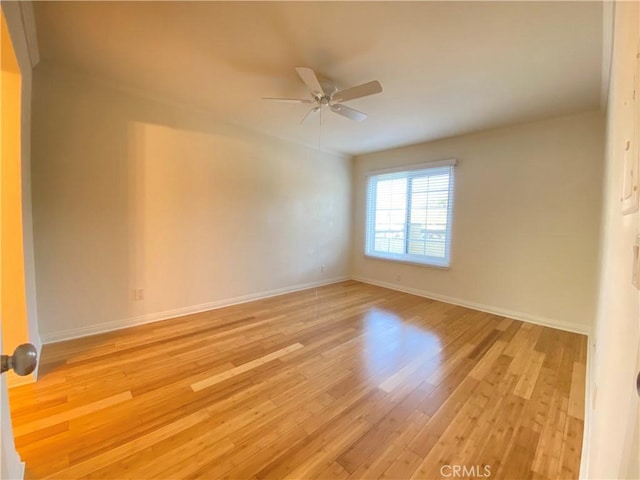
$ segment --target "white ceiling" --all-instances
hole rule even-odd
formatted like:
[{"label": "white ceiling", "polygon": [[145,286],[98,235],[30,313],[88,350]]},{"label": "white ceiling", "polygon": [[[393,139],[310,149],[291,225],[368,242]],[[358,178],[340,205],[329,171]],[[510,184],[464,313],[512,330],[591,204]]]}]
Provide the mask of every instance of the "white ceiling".
[{"label": "white ceiling", "polygon": [[[596,2],[183,2],[38,2],[35,7],[40,53],[46,61],[96,75],[148,93],[209,110],[215,118],[281,137],[334,151],[357,154],[599,107],[602,63],[602,3]],[[305,65],[334,80],[338,87],[345,88],[376,79],[383,85],[383,93],[349,102],[350,106],[370,115],[360,124],[324,110],[321,135],[317,116],[298,126],[309,106],[301,104],[281,104],[260,100],[264,96],[305,96],[306,90],[293,68]]]}]

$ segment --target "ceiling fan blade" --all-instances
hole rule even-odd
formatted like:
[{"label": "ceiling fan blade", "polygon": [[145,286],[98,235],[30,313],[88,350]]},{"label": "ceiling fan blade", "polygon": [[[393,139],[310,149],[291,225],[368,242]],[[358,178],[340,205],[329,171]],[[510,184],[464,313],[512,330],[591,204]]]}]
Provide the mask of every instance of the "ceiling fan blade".
[{"label": "ceiling fan blade", "polygon": [[307,104],[314,103],[312,100],[306,99],[281,98],[266,97],[262,97],[263,100],[275,101],[283,103],[302,103]]},{"label": "ceiling fan blade", "polygon": [[311,68],[305,67],[296,67],[296,71],[302,80],[307,86],[312,93],[314,97],[319,94],[324,96],[324,92],[315,73]]},{"label": "ceiling fan blade", "polygon": [[356,110],[341,104],[334,104],[330,106],[333,112],[355,121],[361,121],[367,118],[367,115],[362,112]]},{"label": "ceiling fan blade", "polygon": [[338,102],[342,102],[352,100],[358,98],[367,96],[382,92],[381,84],[377,81],[372,81],[367,83],[363,84],[337,92],[332,96],[332,100]]},{"label": "ceiling fan blade", "polygon": [[301,120],[299,123],[301,125],[307,118],[311,113],[314,113],[320,110],[320,107],[314,107],[309,110]]}]

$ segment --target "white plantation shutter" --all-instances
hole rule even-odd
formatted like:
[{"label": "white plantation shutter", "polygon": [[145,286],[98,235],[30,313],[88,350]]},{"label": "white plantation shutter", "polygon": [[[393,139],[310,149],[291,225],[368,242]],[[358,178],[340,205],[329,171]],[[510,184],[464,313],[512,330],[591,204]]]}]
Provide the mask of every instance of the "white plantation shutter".
[{"label": "white plantation shutter", "polygon": [[417,166],[411,170],[375,172],[369,176],[367,188],[367,209],[365,254],[374,257],[445,267],[450,265],[451,223],[452,218],[455,160]]}]

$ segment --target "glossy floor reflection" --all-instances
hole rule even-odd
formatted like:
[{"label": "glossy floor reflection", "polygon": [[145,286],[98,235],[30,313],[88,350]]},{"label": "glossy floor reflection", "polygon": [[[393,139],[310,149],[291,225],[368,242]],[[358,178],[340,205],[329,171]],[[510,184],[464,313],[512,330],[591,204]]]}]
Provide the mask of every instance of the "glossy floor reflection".
[{"label": "glossy floor reflection", "polygon": [[363,344],[361,349],[362,353],[362,366],[357,369],[366,372],[366,376],[372,383],[382,383],[394,372],[404,368],[408,375],[410,369],[420,376],[427,368],[431,369],[440,362],[439,353],[442,347],[436,332],[430,333],[428,325],[421,324],[419,316],[405,320],[393,311],[375,307],[368,310],[363,318],[362,325]]}]

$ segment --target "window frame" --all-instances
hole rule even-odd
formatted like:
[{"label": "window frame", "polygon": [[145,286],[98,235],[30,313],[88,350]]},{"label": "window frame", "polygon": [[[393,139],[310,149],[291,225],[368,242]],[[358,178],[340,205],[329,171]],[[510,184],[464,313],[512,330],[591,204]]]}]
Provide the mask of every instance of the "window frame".
[{"label": "window frame", "polygon": [[[458,162],[454,159],[439,161],[371,171],[366,174],[365,203],[365,233],[364,256],[370,258],[405,263],[440,269],[449,269],[451,264],[451,244],[453,228],[452,222],[453,217],[455,186],[455,167]],[[433,256],[413,254],[409,253],[411,204],[410,179],[427,175],[438,175],[434,170],[449,170],[448,197],[445,236],[445,258]],[[394,253],[375,251],[375,234],[376,192],[370,192],[374,181],[376,185],[381,180],[390,180],[394,178],[407,178],[407,191],[405,198],[404,249],[404,253]]]}]

